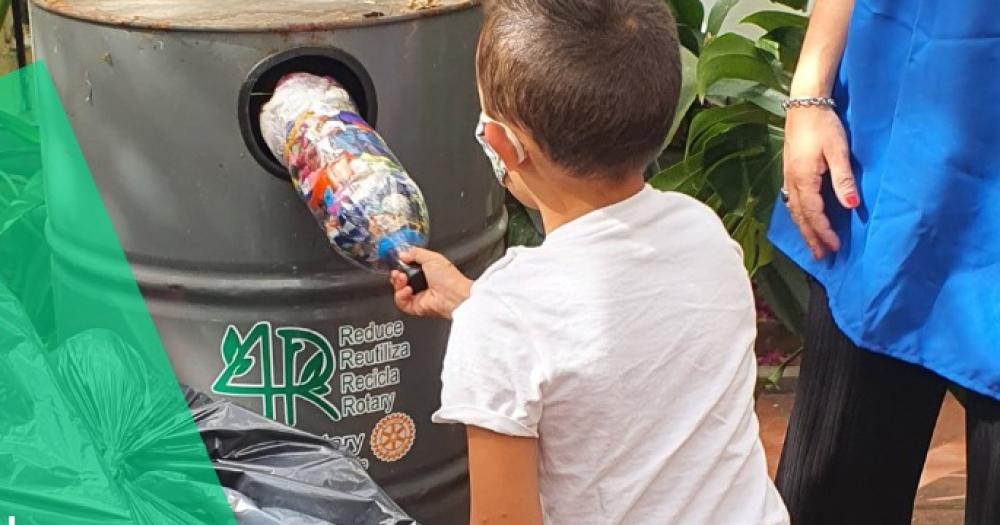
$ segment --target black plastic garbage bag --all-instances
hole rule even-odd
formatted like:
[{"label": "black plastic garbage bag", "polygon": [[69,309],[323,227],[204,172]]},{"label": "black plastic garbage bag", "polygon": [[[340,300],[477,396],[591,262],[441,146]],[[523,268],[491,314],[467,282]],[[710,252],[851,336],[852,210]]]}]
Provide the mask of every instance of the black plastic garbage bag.
[{"label": "black plastic garbage bag", "polygon": [[12,292],[0,282],[0,515],[26,525],[72,524],[87,525],[224,525],[233,523],[233,516],[200,440],[200,436],[169,368],[158,375],[156,363],[109,330],[98,329],[84,331],[49,350],[35,332],[34,325]]},{"label": "black plastic garbage bag", "polygon": [[417,525],[370,478],[358,459],[335,447],[325,439],[285,426],[231,403],[213,400],[205,395],[187,388],[186,396],[207,449],[239,522],[245,525]]},{"label": "black plastic garbage bag", "polygon": [[116,333],[105,329],[85,330],[49,350],[38,336],[32,322],[15,295],[0,282],[0,514],[25,525],[229,525],[235,520],[242,525],[407,525],[415,524],[379,489],[356,460],[321,439],[280,425],[232,405],[193,395],[183,399],[163,354],[139,351]]}]

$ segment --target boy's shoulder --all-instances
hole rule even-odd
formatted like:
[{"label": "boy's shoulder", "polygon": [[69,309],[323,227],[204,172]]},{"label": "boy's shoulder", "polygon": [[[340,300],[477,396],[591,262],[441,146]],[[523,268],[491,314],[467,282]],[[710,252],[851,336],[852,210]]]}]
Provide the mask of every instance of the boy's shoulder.
[{"label": "boy's shoulder", "polygon": [[495,329],[495,325],[509,325],[516,324],[521,316],[516,314],[511,306],[519,303],[520,288],[516,284],[519,280],[515,274],[520,273],[516,263],[519,253],[526,248],[512,247],[499,259],[486,269],[482,275],[474,281],[468,298],[457,307],[453,314],[452,333],[470,329],[479,332],[484,330],[491,331]]},{"label": "boy's shoulder", "polygon": [[657,195],[656,204],[659,214],[659,220],[656,226],[661,235],[670,236],[679,246],[684,238],[704,248],[705,253],[710,253],[712,246],[720,247],[736,244],[727,231],[722,220],[714,210],[706,204],[686,194],[670,191],[654,191]]},{"label": "boy's shoulder", "polygon": [[[611,219],[616,220],[626,219],[630,217],[637,217],[641,219],[652,218],[661,225],[680,222],[696,222],[709,227],[720,226],[722,223],[713,209],[704,203],[693,197],[686,194],[674,191],[662,191],[647,185],[640,194],[624,203],[609,207]],[[627,217],[615,216],[625,214]]]},{"label": "boy's shoulder", "polygon": [[503,256],[488,267],[480,277],[474,281],[471,294],[481,296],[494,295],[503,296],[506,290],[511,290],[519,288],[528,282],[535,272],[530,269],[545,259],[534,256],[541,251],[541,247],[530,247],[516,246],[509,248]]},{"label": "boy's shoulder", "polygon": [[551,258],[546,256],[544,247],[529,247],[518,246],[508,248],[505,254],[486,269],[482,275],[474,281],[469,299],[458,309],[475,310],[485,309],[492,311],[502,311],[516,317],[520,317],[515,311],[519,312],[523,309],[526,299],[534,296],[549,285],[547,276],[551,276],[556,267]]},{"label": "boy's shoulder", "polygon": [[702,220],[707,225],[713,226],[722,224],[721,220],[712,208],[695,198],[683,193],[672,191],[665,191],[653,190],[656,195],[655,206],[665,212],[664,220],[676,219],[680,216],[687,216],[696,220]]},{"label": "boy's shoulder", "polygon": [[499,307],[520,317],[532,317],[538,310],[557,309],[568,300],[567,294],[580,294],[591,289],[600,290],[640,278],[649,281],[649,273],[670,272],[677,274],[691,273],[691,265],[697,266],[726,264],[742,268],[742,255],[737,245],[729,236],[714,210],[690,196],[648,188],[641,199],[628,206],[607,209],[565,225],[537,247],[511,247],[476,280],[472,289],[472,304]]}]

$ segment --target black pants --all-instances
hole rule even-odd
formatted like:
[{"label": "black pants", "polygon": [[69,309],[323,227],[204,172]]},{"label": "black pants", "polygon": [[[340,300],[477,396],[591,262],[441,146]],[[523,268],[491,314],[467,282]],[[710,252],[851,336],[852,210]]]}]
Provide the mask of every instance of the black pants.
[{"label": "black pants", "polygon": [[[801,374],[776,482],[790,512],[793,525],[910,525],[918,483],[948,382],[927,369],[857,348],[833,323],[823,287],[813,284]],[[968,488],[966,506],[966,525],[1000,525],[1000,401],[970,393],[966,402]]]}]

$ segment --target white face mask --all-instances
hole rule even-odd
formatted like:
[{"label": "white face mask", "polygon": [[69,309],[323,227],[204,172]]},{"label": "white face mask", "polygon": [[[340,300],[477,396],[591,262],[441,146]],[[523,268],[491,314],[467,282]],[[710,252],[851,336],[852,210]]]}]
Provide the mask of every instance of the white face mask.
[{"label": "white face mask", "polygon": [[524,162],[526,156],[523,147],[516,135],[505,125],[489,117],[483,112],[480,116],[476,132],[476,137],[483,149],[485,153],[490,160],[496,177],[501,186],[505,185],[505,179],[507,175],[507,169],[499,155],[495,151],[486,140],[485,135],[485,125],[491,123],[500,126],[504,131],[508,139],[516,150],[518,157],[518,163]]}]

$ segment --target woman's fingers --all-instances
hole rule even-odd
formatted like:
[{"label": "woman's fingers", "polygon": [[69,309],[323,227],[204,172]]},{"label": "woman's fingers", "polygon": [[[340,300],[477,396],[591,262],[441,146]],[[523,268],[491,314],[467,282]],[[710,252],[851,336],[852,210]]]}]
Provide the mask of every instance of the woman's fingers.
[{"label": "woman's fingers", "polygon": [[840,247],[840,242],[829,221],[824,211],[824,201],[819,191],[809,188],[804,190],[800,188],[798,192],[798,204],[800,208],[801,220],[811,230],[815,245],[812,250],[817,259],[822,258],[827,251],[837,251]]},{"label": "woman's fingers", "polygon": [[812,254],[817,259],[823,258],[827,252],[839,250],[840,242],[824,211],[824,201],[821,193],[823,174],[826,170],[826,164],[822,161],[813,165],[804,166],[791,163],[785,171],[786,189],[789,193],[788,206],[792,216]]},{"label": "woman's fingers", "polygon": [[824,254],[815,232],[803,216],[798,191],[793,187],[787,188],[789,196],[787,204],[790,213],[803,238],[814,257],[821,258]]},{"label": "woman's fingers", "polygon": [[835,193],[841,205],[848,209],[856,209],[860,204],[860,195],[853,174],[848,146],[844,137],[840,137],[833,145],[826,148],[826,161],[828,165]]}]

